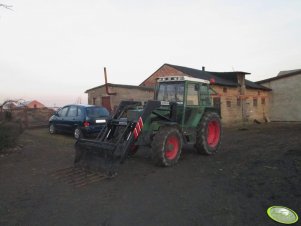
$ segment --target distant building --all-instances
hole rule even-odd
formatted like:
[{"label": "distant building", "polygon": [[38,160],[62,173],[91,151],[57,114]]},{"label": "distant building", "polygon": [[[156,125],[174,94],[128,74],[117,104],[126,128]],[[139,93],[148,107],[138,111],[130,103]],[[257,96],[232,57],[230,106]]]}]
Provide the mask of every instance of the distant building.
[{"label": "distant building", "polygon": [[3,111],[4,110],[7,110],[16,108],[17,105],[13,102],[9,102],[5,104],[2,106]]},{"label": "distant building", "polygon": [[169,64],[164,64],[138,86],[115,84],[109,83],[89,89],[84,92],[88,94],[88,104],[99,105],[106,107],[109,111],[113,111],[119,104],[123,100],[134,100],[146,102],[147,101],[154,98],[154,90],[157,78],[167,76],[186,76],[204,79],[214,81],[213,88],[216,92],[212,94],[212,99],[213,105],[219,109],[221,113],[223,124],[230,124],[257,120],[258,121],[264,121],[268,120],[269,93],[271,89],[245,79],[245,75],[250,73],[240,71],[232,72],[213,72],[205,71],[205,67],[201,70]]},{"label": "distant building", "polygon": [[257,82],[258,84],[263,85],[273,90],[270,94],[270,117],[271,121],[301,121],[301,91],[300,93],[301,85],[301,68],[296,70],[284,71],[280,71],[277,76],[268,79],[262,80]]},{"label": "distant building", "polygon": [[28,108],[32,109],[41,108],[45,108],[45,105],[44,105],[38,101],[37,100],[34,100],[30,101],[25,101],[21,103],[20,103],[15,107],[20,108]]},{"label": "distant building", "polygon": [[268,116],[269,93],[271,89],[245,79],[245,75],[250,73],[240,71],[232,72],[215,72],[205,71],[204,66],[201,70],[169,64],[164,64],[156,71],[140,84],[141,87],[154,87],[158,77],[171,76],[183,76],[181,75],[214,81],[212,88],[218,93],[212,96],[212,101],[214,106],[220,109],[223,123],[230,124],[247,121],[252,122],[255,120],[260,121],[266,121]]}]

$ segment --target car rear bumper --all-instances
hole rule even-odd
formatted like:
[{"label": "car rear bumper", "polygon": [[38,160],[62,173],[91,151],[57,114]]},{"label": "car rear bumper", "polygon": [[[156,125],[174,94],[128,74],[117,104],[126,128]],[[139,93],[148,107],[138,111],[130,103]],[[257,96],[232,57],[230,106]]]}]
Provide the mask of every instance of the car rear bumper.
[{"label": "car rear bumper", "polygon": [[99,133],[104,127],[106,125],[101,125],[93,126],[94,125],[87,127],[82,127],[82,131],[85,136],[86,136]]}]

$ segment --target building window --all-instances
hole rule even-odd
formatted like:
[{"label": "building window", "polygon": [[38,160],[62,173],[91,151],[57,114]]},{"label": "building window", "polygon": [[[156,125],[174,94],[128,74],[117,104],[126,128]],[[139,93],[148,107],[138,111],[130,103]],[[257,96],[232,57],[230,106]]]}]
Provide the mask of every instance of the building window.
[{"label": "building window", "polygon": [[231,107],[231,102],[232,101],[228,100],[226,102],[227,107]]},{"label": "building window", "polygon": [[214,97],[213,100],[213,106],[218,109],[220,109],[221,103],[221,98],[219,97]]},{"label": "building window", "polygon": [[237,106],[241,106],[241,98],[239,96],[237,99]]},{"label": "building window", "polygon": [[253,106],[257,106],[257,98],[253,98]]},{"label": "building window", "polygon": [[225,87],[223,87],[223,92],[226,93],[227,93],[227,88]]},{"label": "building window", "polygon": [[93,97],[93,105],[96,105],[96,99],[97,98]]},{"label": "building window", "polygon": [[265,105],[265,98],[261,98],[261,104],[264,105]]}]

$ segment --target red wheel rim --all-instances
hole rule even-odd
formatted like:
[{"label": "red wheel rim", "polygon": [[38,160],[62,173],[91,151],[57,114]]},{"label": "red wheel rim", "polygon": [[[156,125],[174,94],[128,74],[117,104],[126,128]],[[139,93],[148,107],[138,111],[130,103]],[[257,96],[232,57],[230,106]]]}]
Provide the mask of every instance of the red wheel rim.
[{"label": "red wheel rim", "polygon": [[218,144],[220,137],[220,126],[218,122],[216,121],[211,121],[208,123],[207,134],[207,142],[209,146],[213,148]]},{"label": "red wheel rim", "polygon": [[179,140],[176,136],[170,136],[169,138],[168,136],[165,146],[165,155],[167,159],[172,160],[176,157],[179,150],[179,145],[180,147]]}]

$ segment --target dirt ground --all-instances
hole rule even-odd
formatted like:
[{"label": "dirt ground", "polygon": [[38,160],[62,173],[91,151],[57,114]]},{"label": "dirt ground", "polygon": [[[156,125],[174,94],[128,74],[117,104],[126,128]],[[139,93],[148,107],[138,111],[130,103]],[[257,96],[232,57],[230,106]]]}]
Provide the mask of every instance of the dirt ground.
[{"label": "dirt ground", "polygon": [[284,205],[296,211],[301,217],[301,124],[293,123],[286,124],[280,123],[251,125],[247,130],[231,129],[224,129],[224,134],[222,148],[218,154],[212,157],[197,155],[191,147],[186,147],[178,164],[171,168],[162,168],[153,165],[149,155],[149,148],[140,149],[134,157],[126,161],[121,167],[117,177],[100,181],[80,187],[62,181],[53,176],[59,170],[73,165],[74,151],[73,147],[74,141],[71,136],[58,134],[53,136],[49,135],[46,128],[25,131],[18,142],[23,146],[21,150],[9,155],[0,156],[0,225],[100,225],[104,226],[119,225],[170,225],[174,226],[181,225],[280,225],[267,217],[266,212],[268,207],[275,205]]}]

